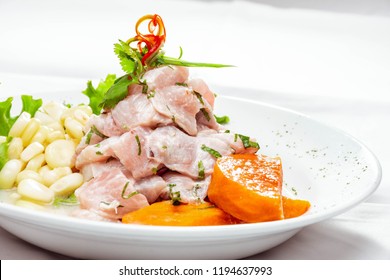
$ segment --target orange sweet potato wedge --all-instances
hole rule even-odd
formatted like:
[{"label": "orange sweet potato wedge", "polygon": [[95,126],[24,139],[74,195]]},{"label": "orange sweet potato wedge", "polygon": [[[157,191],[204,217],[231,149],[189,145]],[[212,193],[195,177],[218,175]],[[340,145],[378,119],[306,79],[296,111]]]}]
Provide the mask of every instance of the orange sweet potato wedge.
[{"label": "orange sweet potato wedge", "polygon": [[288,198],[289,197],[282,197],[283,205],[284,219],[294,218],[302,215],[306,212],[307,212],[311,205],[309,201],[305,200]]},{"label": "orange sweet potato wedge", "polygon": [[223,210],[236,218],[246,222],[259,222],[279,220],[284,218],[283,212],[282,191],[283,176],[281,158],[277,157],[270,157],[262,155],[244,154],[236,154],[219,158],[217,159],[208,192],[208,196],[209,200]]},{"label": "orange sweet potato wedge", "polygon": [[169,226],[201,226],[224,225],[241,223],[236,219],[209,202],[205,202],[197,205],[187,204],[173,205],[171,201],[161,201],[127,214],[122,217],[122,222],[128,224],[141,224],[146,225]]}]

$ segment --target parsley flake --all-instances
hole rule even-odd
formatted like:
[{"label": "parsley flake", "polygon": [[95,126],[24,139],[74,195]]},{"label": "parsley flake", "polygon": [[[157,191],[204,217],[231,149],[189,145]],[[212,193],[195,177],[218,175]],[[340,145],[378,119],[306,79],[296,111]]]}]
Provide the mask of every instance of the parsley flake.
[{"label": "parsley flake", "polygon": [[201,148],[203,151],[208,152],[208,153],[216,158],[219,158],[223,156],[217,151],[211,148],[206,146],[207,145],[202,144]]}]

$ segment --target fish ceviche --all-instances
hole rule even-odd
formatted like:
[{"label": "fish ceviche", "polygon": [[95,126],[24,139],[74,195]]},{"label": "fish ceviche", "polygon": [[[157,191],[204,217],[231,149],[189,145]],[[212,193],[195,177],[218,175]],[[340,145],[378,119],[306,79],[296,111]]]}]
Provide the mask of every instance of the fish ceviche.
[{"label": "fish ceviche", "polygon": [[[95,89],[90,80],[83,92],[89,99],[89,105],[67,105],[51,101],[45,103],[28,95],[22,95],[23,111],[17,116],[11,117],[12,97],[0,103],[0,188],[9,194],[10,202],[19,206],[36,209],[69,208],[68,215],[87,219],[135,224],[178,226],[204,226],[249,223],[279,220],[300,216],[309,209],[310,204],[307,200],[288,198],[282,194],[283,171],[281,159],[260,154],[256,139],[228,130],[224,125],[230,121],[227,116],[219,117],[214,114],[213,110],[216,97],[203,80],[189,77],[189,67],[225,67],[229,65],[190,62],[166,56],[162,50],[166,37],[165,27],[160,15],[145,15],[136,22],[136,36],[113,45],[125,75],[118,77],[110,73]],[[148,31],[145,35],[139,30],[146,25]]]}]

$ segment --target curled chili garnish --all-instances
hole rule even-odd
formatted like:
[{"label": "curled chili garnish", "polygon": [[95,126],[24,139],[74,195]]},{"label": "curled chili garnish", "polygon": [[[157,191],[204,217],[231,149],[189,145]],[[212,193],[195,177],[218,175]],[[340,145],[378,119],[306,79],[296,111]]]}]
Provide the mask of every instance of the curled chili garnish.
[{"label": "curled chili garnish", "polygon": [[[137,46],[140,53],[143,54],[141,61],[143,66],[147,65],[159,52],[163,46],[166,38],[166,33],[164,24],[161,17],[156,14],[152,15],[146,15],[140,18],[137,22],[135,27],[136,35],[132,38],[128,39],[126,43],[130,45],[130,44],[137,41]],[[141,24],[148,21],[147,25],[149,33],[145,34],[141,33],[140,28]]]}]

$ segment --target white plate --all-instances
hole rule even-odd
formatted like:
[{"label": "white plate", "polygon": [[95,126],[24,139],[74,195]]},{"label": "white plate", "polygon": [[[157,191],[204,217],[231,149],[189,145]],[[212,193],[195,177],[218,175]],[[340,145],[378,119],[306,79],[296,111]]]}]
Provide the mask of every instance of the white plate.
[{"label": "white plate", "polygon": [[[310,201],[312,205],[311,209],[303,216],[288,220],[251,224],[203,227],[165,227],[129,225],[90,221],[24,209],[4,203],[0,203],[0,221],[3,228],[24,240],[46,249],[76,258],[95,259],[237,259],[253,255],[271,248],[287,240],[304,227],[330,218],[348,210],[364,200],[376,190],[381,178],[381,168],[376,158],[362,143],[341,131],[320,123],[308,117],[292,111],[254,101],[231,97],[220,97],[217,100],[216,114],[227,114],[231,120],[229,128],[238,133],[257,137],[261,147],[260,152],[269,155],[280,155],[283,162],[285,192]],[[67,95],[56,96],[60,98]]]}]

